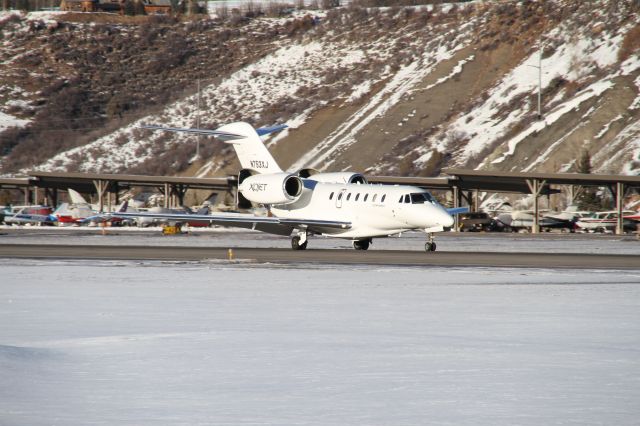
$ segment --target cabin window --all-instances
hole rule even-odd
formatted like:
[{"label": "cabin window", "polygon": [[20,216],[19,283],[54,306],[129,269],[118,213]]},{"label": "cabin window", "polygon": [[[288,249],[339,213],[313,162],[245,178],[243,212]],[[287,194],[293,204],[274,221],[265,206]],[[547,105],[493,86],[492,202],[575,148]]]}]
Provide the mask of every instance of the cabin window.
[{"label": "cabin window", "polygon": [[369,193],[368,195],[368,193],[364,195],[364,199],[362,200],[365,202],[367,201]]},{"label": "cabin window", "polygon": [[372,200],[372,202],[376,202],[377,194],[374,194]]},{"label": "cabin window", "polygon": [[332,200],[334,195],[334,192],[331,192],[329,199]]},{"label": "cabin window", "polygon": [[342,192],[338,195],[337,199],[340,200],[342,199],[343,193]]},{"label": "cabin window", "polygon": [[357,193],[355,197],[355,201],[358,201],[360,194],[361,193]]},{"label": "cabin window", "polygon": [[348,193],[346,200],[349,201],[351,196],[351,193]]},{"label": "cabin window", "polygon": [[386,197],[386,193],[385,195],[384,193],[381,199],[381,203],[384,203]]}]

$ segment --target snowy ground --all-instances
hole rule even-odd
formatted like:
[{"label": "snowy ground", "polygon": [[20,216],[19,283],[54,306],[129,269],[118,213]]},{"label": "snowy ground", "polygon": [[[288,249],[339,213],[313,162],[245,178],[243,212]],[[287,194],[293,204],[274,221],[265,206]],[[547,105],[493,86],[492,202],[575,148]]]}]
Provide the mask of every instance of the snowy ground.
[{"label": "snowy ground", "polygon": [[637,424],[640,412],[640,271],[590,271],[477,268],[435,268],[234,266],[216,263],[109,262],[2,260],[0,264],[0,425],[108,425],[285,424],[338,425],[361,424],[390,425],[429,424],[448,425]]}]

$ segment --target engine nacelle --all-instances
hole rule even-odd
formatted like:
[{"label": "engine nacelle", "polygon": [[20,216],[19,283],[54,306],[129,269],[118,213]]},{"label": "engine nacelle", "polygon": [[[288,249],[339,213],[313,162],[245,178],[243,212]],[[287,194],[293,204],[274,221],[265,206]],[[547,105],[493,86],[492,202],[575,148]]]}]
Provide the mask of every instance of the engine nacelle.
[{"label": "engine nacelle", "polygon": [[303,182],[299,177],[288,173],[276,173],[274,174],[260,174],[247,177],[240,183],[239,190],[246,199],[252,202],[262,204],[288,204],[296,201],[302,193],[303,187]]},{"label": "engine nacelle", "polygon": [[327,183],[354,184],[366,184],[367,182],[365,176],[359,173],[345,172],[340,172],[320,173],[313,169],[303,169],[298,172],[299,176],[310,179],[318,182]]}]

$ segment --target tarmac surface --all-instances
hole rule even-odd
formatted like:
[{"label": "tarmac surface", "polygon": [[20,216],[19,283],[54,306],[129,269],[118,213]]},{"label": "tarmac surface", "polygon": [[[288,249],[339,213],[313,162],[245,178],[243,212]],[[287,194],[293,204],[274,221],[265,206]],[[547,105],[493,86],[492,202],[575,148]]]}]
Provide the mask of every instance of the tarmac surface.
[{"label": "tarmac surface", "polygon": [[616,254],[536,253],[478,252],[445,251],[427,252],[396,250],[357,251],[352,249],[310,249],[301,251],[279,248],[247,248],[239,247],[230,249],[217,247],[154,246],[59,245],[55,244],[1,244],[0,249],[0,258],[112,260],[217,261],[292,264],[334,264],[434,266],[509,267],[609,269],[640,269],[640,255]]}]

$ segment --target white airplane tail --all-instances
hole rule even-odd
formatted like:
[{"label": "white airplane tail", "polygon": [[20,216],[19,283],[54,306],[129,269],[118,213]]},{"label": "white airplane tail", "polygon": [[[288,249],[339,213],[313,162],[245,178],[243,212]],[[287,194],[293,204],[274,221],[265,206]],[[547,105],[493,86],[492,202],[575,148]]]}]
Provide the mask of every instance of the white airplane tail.
[{"label": "white airplane tail", "polygon": [[71,204],[88,204],[87,202],[81,194],[74,190],[70,188],[68,188],[68,194],[71,201]]},{"label": "white airplane tail", "polygon": [[278,165],[262,141],[260,136],[284,129],[286,125],[280,125],[269,127],[254,129],[250,124],[243,122],[237,122],[222,126],[218,129],[214,130],[194,128],[179,128],[165,127],[153,125],[141,125],[140,127],[145,129],[187,133],[199,135],[212,136],[233,145],[239,160],[243,169],[247,169],[259,174],[268,173],[279,173],[283,171]]},{"label": "white airplane tail", "polygon": [[250,124],[243,122],[237,122],[222,126],[217,131],[236,135],[240,138],[222,137],[225,142],[232,145],[243,169],[248,169],[260,174],[267,173],[279,173],[283,171],[276,162],[262,141],[258,133]]}]

